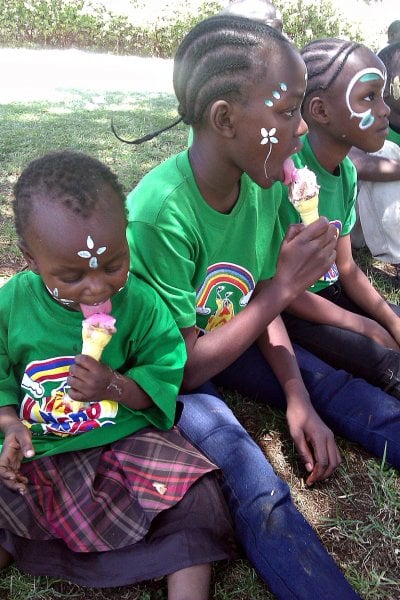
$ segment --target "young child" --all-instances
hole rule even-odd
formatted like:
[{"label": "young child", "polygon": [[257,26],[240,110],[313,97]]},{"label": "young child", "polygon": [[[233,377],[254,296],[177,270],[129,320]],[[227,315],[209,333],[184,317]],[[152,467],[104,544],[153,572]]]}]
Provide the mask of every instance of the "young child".
[{"label": "young child", "polygon": [[400,222],[400,42],[389,45],[377,54],[386,67],[387,77],[384,98],[390,109],[389,120],[389,132],[383,147],[375,153],[368,153],[359,148],[352,148],[349,155],[356,167],[358,179],[358,193],[357,200],[358,218],[354,228],[351,233],[351,240],[353,247],[358,248],[367,245],[372,255],[381,261],[392,264],[395,268],[396,277],[400,280],[400,238],[399,234]]},{"label": "young child", "polygon": [[[15,275],[0,291],[0,425],[2,448],[0,458],[0,567],[4,567],[12,555],[20,569],[32,574],[65,578],[78,584],[97,587],[117,586],[168,575],[168,599],[209,599],[210,561],[234,556],[234,542],[229,517],[212,472],[217,468],[181,437],[174,425],[176,397],[186,356],[184,343],[165,306],[150,287],[129,273],[129,252],[125,236],[126,222],[123,191],[109,168],[93,158],[80,153],[62,152],[44,156],[28,165],[15,186],[14,214],[20,246],[30,269]],[[82,320],[108,319],[100,313],[111,313],[116,321],[116,330],[105,348],[101,362],[82,352]]]},{"label": "young child", "polygon": [[[355,222],[356,170],[347,155],[352,145],[370,153],[381,147],[387,134],[389,110],[383,98],[386,74],[384,66],[374,53],[363,45],[334,38],[311,42],[301,51],[308,70],[308,82],[302,113],[310,130],[303,139],[304,147],[293,159],[297,167],[308,166],[316,175],[319,189],[319,214],[327,218],[338,227],[338,240],[336,261],[323,277],[288,306],[284,319],[291,339],[300,344],[337,368],[342,368],[388,391],[400,399],[400,307],[388,304],[375,289],[353,259],[349,234]],[[280,213],[283,228],[301,220],[299,214],[291,204],[285,187]]]},{"label": "young child", "polygon": [[252,563],[278,599],[354,598],[355,592],[351,590],[315,535],[293,505],[287,485],[277,477],[264,456],[218,394],[215,383],[286,411],[289,429],[307,471],[307,484],[326,478],[341,461],[332,433],[321,419],[340,434],[364,445],[378,457],[390,451],[389,461],[400,467],[400,405],[394,398],[343,371],[336,371],[300,347],[292,348],[278,314],[335,262],[336,229],[323,218],[304,229],[296,225],[283,242],[277,214],[282,191],[274,182],[283,180],[287,157],[300,148],[299,136],[307,130],[299,112],[305,89],[306,66],[293,45],[278,32],[260,22],[238,17],[218,16],[203,21],[191,30],[178,48],[174,66],[174,85],[182,121],[194,128],[193,146],[151,170],[128,197],[129,222],[127,235],[131,250],[131,269],[157,289],[169,307],[185,339],[188,352],[181,399],[184,405],[178,428],[223,470],[223,487],[240,541]]}]

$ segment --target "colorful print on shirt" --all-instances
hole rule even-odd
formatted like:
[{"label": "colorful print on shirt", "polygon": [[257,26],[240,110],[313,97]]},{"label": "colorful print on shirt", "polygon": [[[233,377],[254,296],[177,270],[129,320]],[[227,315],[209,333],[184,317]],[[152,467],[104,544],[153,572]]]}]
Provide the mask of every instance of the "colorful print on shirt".
[{"label": "colorful print on shirt", "polygon": [[242,266],[231,263],[220,262],[209,266],[207,270],[207,274],[203,283],[198,290],[196,300],[197,306],[196,311],[197,315],[196,320],[198,328],[204,332],[210,331],[215,328],[222,325],[230,320],[247,305],[254,290],[255,284],[252,274]]},{"label": "colorful print on shirt", "polygon": [[20,411],[20,417],[22,421],[31,431],[33,435],[50,433],[61,436],[75,435],[86,432],[92,429],[114,424],[118,409],[118,403],[107,400],[102,400],[98,402],[84,403],[73,401],[67,396],[68,389],[66,385],[70,367],[74,362],[74,356],[62,356],[45,360],[32,362],[27,365],[21,384],[22,389],[25,394],[22,401]]}]

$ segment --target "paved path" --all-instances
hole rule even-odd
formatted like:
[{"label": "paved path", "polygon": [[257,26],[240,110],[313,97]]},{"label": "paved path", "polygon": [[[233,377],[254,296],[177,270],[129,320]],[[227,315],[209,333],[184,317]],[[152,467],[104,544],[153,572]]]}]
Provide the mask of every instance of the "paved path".
[{"label": "paved path", "polygon": [[2,82],[0,88],[0,103],[4,104],[16,101],[44,100],[59,99],[64,90],[76,89],[103,92],[109,91],[162,92],[173,94],[172,79],[172,60],[142,58],[131,56],[118,56],[107,54],[100,54],[75,50],[40,50],[0,48],[0,71],[2,75]]}]

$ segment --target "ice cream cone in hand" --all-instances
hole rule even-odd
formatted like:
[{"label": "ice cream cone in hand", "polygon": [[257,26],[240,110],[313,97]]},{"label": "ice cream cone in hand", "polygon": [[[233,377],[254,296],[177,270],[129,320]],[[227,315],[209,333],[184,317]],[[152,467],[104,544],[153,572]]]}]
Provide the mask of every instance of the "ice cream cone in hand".
[{"label": "ice cream cone in hand", "polygon": [[317,183],[315,173],[306,167],[299,169],[295,168],[293,162],[290,158],[284,165],[285,175],[284,183],[288,185],[289,190],[288,193],[290,201],[299,213],[304,224],[308,225],[319,218],[318,208],[319,196],[319,186]]},{"label": "ice cream cone in hand", "polygon": [[[82,325],[82,353],[91,357],[100,362],[103,351],[106,346],[110,341],[113,335],[116,331],[115,324],[115,318],[108,314],[102,313],[96,313],[83,320]],[[84,407],[86,403],[72,400],[68,394],[65,394],[63,401],[64,405],[68,407],[72,412],[76,412],[80,409]]]},{"label": "ice cream cone in hand", "polygon": [[100,360],[104,349],[111,339],[116,330],[114,325],[116,320],[110,315],[102,313],[97,313],[85,319],[82,323],[82,338],[83,342],[82,349],[82,353],[92,357],[99,362]]}]

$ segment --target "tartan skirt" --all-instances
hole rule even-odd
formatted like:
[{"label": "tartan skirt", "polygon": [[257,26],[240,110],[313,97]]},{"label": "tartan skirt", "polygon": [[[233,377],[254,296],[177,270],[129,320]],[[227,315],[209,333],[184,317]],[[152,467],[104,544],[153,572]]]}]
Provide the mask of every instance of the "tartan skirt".
[{"label": "tartan skirt", "polygon": [[162,432],[152,428],[148,428],[106,446],[45,457],[22,464],[21,471],[29,479],[28,491],[24,496],[14,492],[4,486],[0,487],[0,528],[20,538],[37,541],[60,540],[73,552],[104,552],[120,549],[136,543],[144,538],[157,515],[179,503],[191,486],[205,474],[218,468],[183,438],[176,428]]}]

